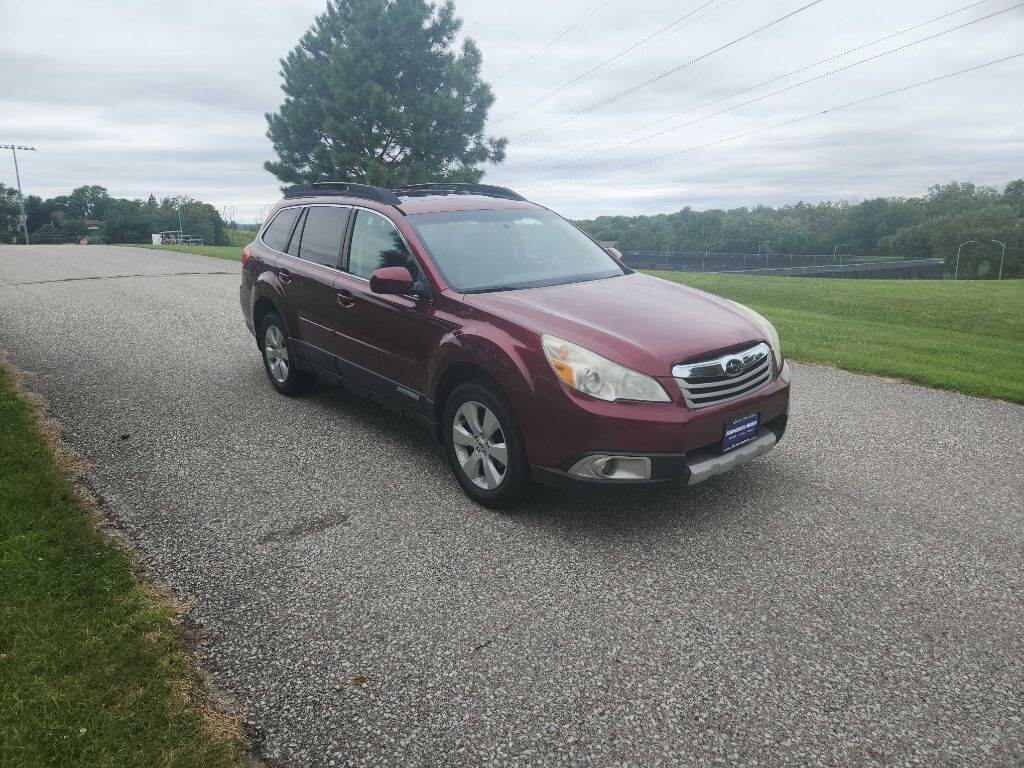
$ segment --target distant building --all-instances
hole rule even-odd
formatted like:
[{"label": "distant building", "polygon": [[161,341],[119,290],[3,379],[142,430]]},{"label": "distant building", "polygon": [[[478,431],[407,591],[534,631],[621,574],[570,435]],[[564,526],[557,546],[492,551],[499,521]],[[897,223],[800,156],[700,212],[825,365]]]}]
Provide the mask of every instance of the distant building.
[{"label": "distant building", "polygon": [[[50,222],[53,226],[58,228],[62,227],[65,223],[69,223],[73,221],[82,221],[74,219],[68,217],[65,211],[53,211],[50,215]],[[85,223],[87,230],[91,232],[98,231],[103,224],[103,220],[90,219],[86,219]]]}]

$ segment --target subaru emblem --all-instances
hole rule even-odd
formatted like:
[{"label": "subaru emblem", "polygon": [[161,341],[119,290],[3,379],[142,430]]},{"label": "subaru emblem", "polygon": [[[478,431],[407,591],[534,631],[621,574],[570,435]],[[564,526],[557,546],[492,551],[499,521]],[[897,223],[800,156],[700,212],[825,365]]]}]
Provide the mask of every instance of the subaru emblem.
[{"label": "subaru emblem", "polygon": [[735,376],[739,374],[744,370],[745,366],[744,362],[739,358],[730,358],[725,364],[724,369],[727,375],[731,376]]}]

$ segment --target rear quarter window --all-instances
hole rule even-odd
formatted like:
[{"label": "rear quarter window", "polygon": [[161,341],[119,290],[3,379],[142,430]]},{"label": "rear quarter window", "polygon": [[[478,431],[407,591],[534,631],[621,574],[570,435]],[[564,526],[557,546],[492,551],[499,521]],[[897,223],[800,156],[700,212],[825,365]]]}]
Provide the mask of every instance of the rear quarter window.
[{"label": "rear quarter window", "polygon": [[262,235],[262,240],[267,246],[282,253],[286,250],[291,232],[297,218],[302,209],[298,207],[281,209]]}]

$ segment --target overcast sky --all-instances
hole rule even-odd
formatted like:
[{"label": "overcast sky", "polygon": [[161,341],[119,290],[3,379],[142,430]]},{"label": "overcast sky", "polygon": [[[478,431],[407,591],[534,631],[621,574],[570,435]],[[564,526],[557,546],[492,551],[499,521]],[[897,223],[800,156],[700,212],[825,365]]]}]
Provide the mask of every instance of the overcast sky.
[{"label": "overcast sky", "polygon": [[[1024,57],[911,90],[729,141],[732,137],[1024,51],[1024,11],[1015,0],[987,0],[959,13],[738,95],[733,94],[963,7],[974,0],[826,0],[597,109],[592,106],[722,46],[812,1],[802,0],[458,0],[456,9],[484,53],[484,76],[497,93],[487,133],[512,138],[505,165],[488,170],[485,181],[507,184],[572,217],[745,205],[922,194],[930,184],[956,179],[1000,186],[1024,173]],[[278,199],[278,183],[261,165],[273,156],[263,116],[280,104],[278,63],[323,8],[323,0],[130,2],[0,0],[0,143],[31,143],[40,151],[19,155],[25,193],[48,197],[87,183],[104,185],[116,197],[187,195],[236,209],[241,220],[254,220],[262,206]],[[1009,7],[998,16],[803,85],[804,80]],[[533,106],[523,107],[652,35],[649,41]],[[15,183],[10,152],[0,156],[0,182]],[[592,15],[545,50],[537,50],[596,9]],[[696,12],[661,34],[657,31],[691,11]],[[737,106],[795,84],[787,92]]]}]

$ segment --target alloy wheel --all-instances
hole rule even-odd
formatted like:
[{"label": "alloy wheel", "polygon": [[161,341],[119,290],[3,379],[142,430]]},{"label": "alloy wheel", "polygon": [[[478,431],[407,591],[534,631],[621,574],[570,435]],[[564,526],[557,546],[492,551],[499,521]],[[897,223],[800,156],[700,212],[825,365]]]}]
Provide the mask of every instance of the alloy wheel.
[{"label": "alloy wheel", "polygon": [[280,384],[284,384],[288,377],[289,369],[289,356],[285,337],[279,328],[275,324],[267,327],[264,341],[267,364],[273,378]]},{"label": "alloy wheel", "polygon": [[466,401],[455,413],[452,426],[452,436],[454,448],[461,469],[469,480],[482,489],[493,491],[503,482],[508,468],[508,451],[504,432],[499,421],[490,409],[477,401]]}]

